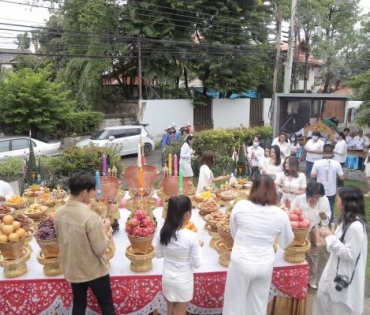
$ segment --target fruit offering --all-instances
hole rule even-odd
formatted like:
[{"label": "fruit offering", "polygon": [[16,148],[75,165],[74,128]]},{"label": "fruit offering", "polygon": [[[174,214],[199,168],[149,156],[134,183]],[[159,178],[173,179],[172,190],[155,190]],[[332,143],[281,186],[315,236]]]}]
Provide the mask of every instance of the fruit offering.
[{"label": "fruit offering", "polygon": [[9,215],[5,215],[2,220],[2,222],[0,225],[0,243],[4,243],[13,242],[17,241],[23,238],[27,234],[25,230],[21,227],[21,223],[18,221],[14,220],[13,216]]},{"label": "fruit offering", "polygon": [[37,199],[37,203],[44,205],[48,205],[56,203],[55,202],[55,197],[50,194],[51,193],[45,193],[45,192],[40,195],[39,195]]},{"label": "fruit offering", "polygon": [[189,229],[190,231],[197,232],[198,230],[194,223],[192,221],[188,221],[185,226],[185,228]]},{"label": "fruit offering", "polygon": [[213,197],[213,193],[209,191],[204,191],[200,193],[199,196],[200,198],[204,199],[208,199],[212,197]]},{"label": "fruit offering", "polygon": [[205,212],[215,211],[219,209],[220,205],[212,198],[208,198],[210,199],[205,200],[199,204],[199,209],[200,209]]},{"label": "fruit offering", "polygon": [[6,200],[6,203],[9,204],[22,204],[26,202],[26,199],[24,197],[18,196],[12,196],[10,199]]},{"label": "fruit offering", "polygon": [[231,211],[227,211],[223,217],[220,221],[217,226],[218,228],[219,229],[227,233],[230,233],[230,217]]},{"label": "fruit offering", "polygon": [[0,205],[0,217],[4,215],[8,214],[12,212],[12,209],[9,207],[5,205]]},{"label": "fruit offering", "polygon": [[150,217],[146,212],[145,210],[140,209],[135,212],[135,213],[134,217],[129,217],[126,223],[126,230],[127,234],[138,237],[146,237],[154,234],[156,226],[156,224]]},{"label": "fruit offering", "polygon": [[20,223],[22,228],[24,228],[26,230],[30,228],[34,222],[34,221],[27,216],[23,214],[18,214],[13,216],[15,221],[21,222]]},{"label": "fruit offering", "polygon": [[301,209],[297,206],[290,211],[289,217],[292,228],[306,228],[310,227],[310,221],[306,219]]},{"label": "fruit offering", "polygon": [[53,219],[50,217],[48,217],[42,220],[41,220],[39,224],[37,233],[35,234],[35,238],[38,240],[53,240],[57,238]]},{"label": "fruit offering", "polygon": [[217,212],[210,213],[207,217],[207,222],[209,223],[216,224],[220,222],[223,218],[226,215],[220,211],[215,211]]},{"label": "fruit offering", "polygon": [[34,203],[29,206],[29,208],[24,212],[27,214],[34,214],[42,212],[48,209],[47,207],[42,205],[38,203]]}]

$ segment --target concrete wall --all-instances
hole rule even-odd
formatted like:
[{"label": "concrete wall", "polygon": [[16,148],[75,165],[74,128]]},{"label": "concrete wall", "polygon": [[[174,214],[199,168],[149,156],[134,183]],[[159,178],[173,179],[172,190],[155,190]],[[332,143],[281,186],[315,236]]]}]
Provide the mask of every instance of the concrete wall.
[{"label": "concrete wall", "polygon": [[213,120],[214,128],[228,128],[237,127],[241,125],[245,126],[249,126],[250,114],[250,99],[213,99]]},{"label": "concrete wall", "polygon": [[185,125],[189,122],[193,127],[193,106],[190,100],[183,99],[179,100],[146,100],[142,102],[147,104],[143,107],[143,116],[141,120],[140,118],[140,123],[148,123],[149,125],[147,128],[148,132],[153,136],[156,141],[161,139],[165,129],[173,123],[175,123],[177,128],[181,127]]}]

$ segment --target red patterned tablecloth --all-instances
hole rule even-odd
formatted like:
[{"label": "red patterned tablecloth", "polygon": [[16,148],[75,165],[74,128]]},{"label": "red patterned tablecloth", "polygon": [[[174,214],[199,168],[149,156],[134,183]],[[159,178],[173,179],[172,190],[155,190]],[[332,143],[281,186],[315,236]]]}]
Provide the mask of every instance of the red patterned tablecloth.
[{"label": "red patterned tablecloth", "polygon": [[[58,308],[69,311],[71,306],[72,293],[69,284],[63,279],[36,279],[32,280],[5,280],[0,283],[0,313],[5,315],[20,315],[53,314],[58,313]],[[117,314],[129,314],[146,311],[155,310],[161,301],[156,301],[161,292],[161,275],[153,276],[115,276],[111,277],[113,295]],[[222,309],[226,272],[211,272],[207,273],[195,274],[195,285],[194,298],[191,302],[191,309],[206,313],[201,310],[218,311]],[[308,267],[304,265],[293,267],[274,268],[272,284],[283,295],[298,299],[304,299],[307,294],[307,285]],[[98,313],[99,309],[94,296],[89,294],[88,304],[91,311]]]}]

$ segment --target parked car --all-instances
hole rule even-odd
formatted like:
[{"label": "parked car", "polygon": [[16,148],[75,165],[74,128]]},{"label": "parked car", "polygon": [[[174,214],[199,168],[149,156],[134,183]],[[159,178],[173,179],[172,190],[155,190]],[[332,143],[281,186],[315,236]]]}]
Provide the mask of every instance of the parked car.
[{"label": "parked car", "polygon": [[107,127],[99,131],[94,135],[88,139],[83,140],[76,143],[75,147],[84,147],[93,144],[102,147],[113,145],[119,145],[121,149],[121,156],[132,154],[137,154],[138,150],[138,145],[141,137],[144,144],[144,151],[145,155],[149,154],[155,149],[155,144],[151,135],[147,131],[145,127],[141,125],[121,125],[119,126],[113,126]]},{"label": "parked car", "polygon": [[10,157],[14,157],[27,158],[29,154],[30,142],[31,140],[32,142],[35,156],[43,155],[50,156],[57,155],[60,153],[59,150],[61,146],[61,142],[48,143],[38,140],[25,136],[14,136],[10,137],[0,137],[0,160],[4,160]]}]

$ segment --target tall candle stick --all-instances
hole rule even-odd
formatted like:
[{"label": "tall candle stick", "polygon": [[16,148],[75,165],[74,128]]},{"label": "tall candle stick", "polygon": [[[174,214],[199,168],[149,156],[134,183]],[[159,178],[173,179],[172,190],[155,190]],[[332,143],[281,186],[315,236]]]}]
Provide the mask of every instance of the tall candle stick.
[{"label": "tall candle stick", "polygon": [[168,156],[168,162],[169,176],[172,176],[172,156],[171,152]]},{"label": "tall candle stick", "polygon": [[140,168],[142,167],[141,158],[141,146],[139,142],[138,147],[138,159],[137,157],[138,167]]},{"label": "tall candle stick", "polygon": [[100,176],[99,171],[96,171],[95,173],[96,189],[95,187],[96,191],[96,195],[99,199],[101,196],[101,189]]},{"label": "tall candle stick", "polygon": [[144,174],[142,166],[139,170],[139,188],[142,189],[144,188]]},{"label": "tall candle stick", "polygon": [[175,153],[173,157],[174,171],[174,175],[175,177],[178,176],[178,159],[176,154]]},{"label": "tall candle stick", "polygon": [[103,176],[106,176],[107,174],[107,156],[104,154],[102,158],[102,172]]},{"label": "tall candle stick", "polygon": [[181,167],[180,166],[178,181],[179,195],[183,194],[183,171]]}]

